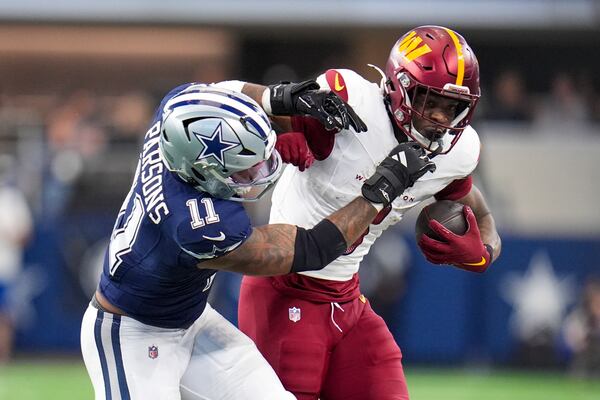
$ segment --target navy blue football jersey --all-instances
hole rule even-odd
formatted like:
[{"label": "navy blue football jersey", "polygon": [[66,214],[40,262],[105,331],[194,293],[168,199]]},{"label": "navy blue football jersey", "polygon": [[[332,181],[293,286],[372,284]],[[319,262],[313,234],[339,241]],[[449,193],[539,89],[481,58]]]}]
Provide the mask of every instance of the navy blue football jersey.
[{"label": "navy blue football jersey", "polygon": [[123,204],[116,221],[105,257],[99,289],[106,298],[129,316],[146,324],[167,328],[185,328],[191,325],[203,312],[216,270],[197,269],[198,262],[220,256],[238,247],[251,235],[252,227],[249,218],[241,203],[212,197],[193,188],[174,173],[168,171],[160,156],[159,141],[162,108],[169,99],[188,85],[183,85],[173,90],[163,99],[154,117],[152,125],[145,136],[132,187]]}]

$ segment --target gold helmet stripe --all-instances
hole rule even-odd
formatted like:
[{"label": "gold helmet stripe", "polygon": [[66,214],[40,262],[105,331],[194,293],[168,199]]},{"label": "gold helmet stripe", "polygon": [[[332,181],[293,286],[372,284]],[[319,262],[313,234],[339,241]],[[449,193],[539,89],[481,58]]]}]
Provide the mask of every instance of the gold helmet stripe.
[{"label": "gold helmet stripe", "polygon": [[458,65],[457,63],[457,75],[455,84],[461,86],[463,85],[464,73],[464,57],[461,44],[455,32],[447,28],[444,28],[452,39],[456,49]]}]

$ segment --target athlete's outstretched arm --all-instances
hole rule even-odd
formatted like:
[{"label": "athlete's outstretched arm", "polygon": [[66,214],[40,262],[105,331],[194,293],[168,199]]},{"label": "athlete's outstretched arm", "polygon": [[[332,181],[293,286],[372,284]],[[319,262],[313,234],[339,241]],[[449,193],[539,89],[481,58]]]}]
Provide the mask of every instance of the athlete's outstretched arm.
[{"label": "athlete's outstretched arm", "polygon": [[281,224],[266,225],[255,229],[249,238],[237,249],[221,257],[198,263],[199,268],[226,270],[252,275],[278,275],[294,272],[322,269],[346,250],[349,243],[354,243],[367,228],[379,210],[386,206],[424,174],[435,169],[435,165],[425,155],[424,151],[416,144],[404,143],[396,147],[378,166],[373,176],[366,180],[362,187],[362,196],[358,197],[344,207],[323,220],[311,229],[307,230],[293,225]]},{"label": "athlete's outstretched arm", "polygon": [[[265,94],[270,94],[270,88],[265,86],[246,82],[242,88],[242,92],[261,104],[266,111],[278,133],[276,148],[279,152],[284,162],[298,166],[301,171],[309,167],[315,159],[320,160],[326,159],[332,151],[335,141],[335,134],[338,129],[327,130],[323,121],[332,117],[327,113],[317,114],[317,118],[303,116],[301,112],[295,113],[296,117],[290,117],[291,113],[286,115],[274,115],[271,103]],[[316,95],[323,96],[326,91],[321,91]],[[345,105],[350,109],[350,105]]]},{"label": "athlete's outstretched arm", "polygon": [[[251,235],[240,247],[224,256],[200,263],[199,268],[206,268],[224,270],[252,275],[279,275],[291,272],[296,250],[298,227],[294,225],[284,224],[272,224],[258,227],[254,229]],[[329,216],[327,220],[333,223],[342,235],[344,240],[343,249],[347,249],[348,243],[353,243],[367,228],[377,213],[376,207],[363,197],[358,197],[342,209]],[[316,243],[317,246],[336,246],[336,243]]]},{"label": "athlete's outstretched arm", "polygon": [[[245,82],[242,92],[250,97],[258,103],[258,104],[262,104],[262,100],[263,94],[267,88],[267,86]],[[271,120],[284,132],[288,132],[292,131],[291,116],[276,116],[268,113]]]},{"label": "athlete's outstretched arm", "polygon": [[318,120],[327,130],[337,132],[351,127],[357,132],[367,131],[367,126],[354,111],[351,106],[330,90],[321,90],[319,85],[314,79],[298,83],[282,83],[265,87],[249,83],[244,84],[241,92],[256,100],[283,130],[291,130],[290,118],[275,118],[282,116],[309,116]]}]

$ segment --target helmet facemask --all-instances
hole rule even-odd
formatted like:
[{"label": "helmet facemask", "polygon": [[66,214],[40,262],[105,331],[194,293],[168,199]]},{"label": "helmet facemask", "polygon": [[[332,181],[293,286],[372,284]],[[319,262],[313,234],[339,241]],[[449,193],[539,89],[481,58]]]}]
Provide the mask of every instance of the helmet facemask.
[{"label": "helmet facemask", "polygon": [[462,87],[458,88],[454,85],[447,84],[443,90],[416,83],[408,93],[405,109],[410,119],[408,126],[404,128],[408,136],[417,142],[426,150],[435,154],[445,154],[453,147],[470,120],[478,100],[477,96],[469,95],[464,89],[469,89]]},{"label": "helmet facemask", "polygon": [[230,176],[225,176],[218,165],[209,165],[202,163],[197,163],[190,165],[189,169],[192,173],[194,177],[190,177],[177,171],[178,175],[196,188],[197,190],[209,193],[215,197],[236,201],[249,202],[257,201],[271,189],[277,181],[282,171],[282,162],[278,151],[273,151],[269,159],[260,162],[246,170],[239,171],[234,173]]}]

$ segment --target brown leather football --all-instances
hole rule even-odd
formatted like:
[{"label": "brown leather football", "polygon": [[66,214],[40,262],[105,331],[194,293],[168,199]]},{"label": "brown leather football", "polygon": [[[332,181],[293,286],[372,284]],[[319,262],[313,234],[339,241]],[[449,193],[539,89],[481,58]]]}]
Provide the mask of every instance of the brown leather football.
[{"label": "brown leather football", "polygon": [[415,227],[415,235],[417,243],[423,233],[434,239],[442,241],[441,239],[429,226],[429,221],[432,219],[436,220],[451,231],[459,235],[463,235],[467,230],[468,225],[463,212],[463,204],[448,200],[441,200],[430,204],[423,208],[417,219]]}]

